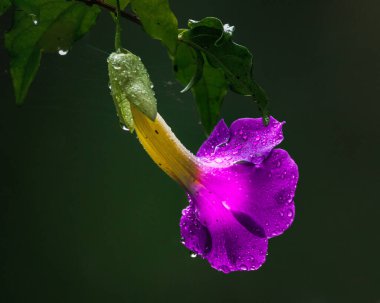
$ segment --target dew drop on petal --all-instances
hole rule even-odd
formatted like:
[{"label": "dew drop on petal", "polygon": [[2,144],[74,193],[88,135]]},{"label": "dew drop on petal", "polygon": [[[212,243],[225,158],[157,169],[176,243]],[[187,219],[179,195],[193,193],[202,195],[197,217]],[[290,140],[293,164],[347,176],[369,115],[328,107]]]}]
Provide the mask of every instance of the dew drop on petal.
[{"label": "dew drop on petal", "polygon": [[196,258],[197,256],[197,254],[195,253],[191,253],[190,256],[192,258]]},{"label": "dew drop on petal", "polygon": [[290,218],[293,217],[293,211],[292,210],[288,210],[287,216]]},{"label": "dew drop on petal", "polygon": [[243,263],[240,267],[241,270],[243,271],[247,271],[248,269],[246,265],[244,264]]},{"label": "dew drop on petal", "polygon": [[226,201],[222,201],[222,203],[223,207],[227,209],[228,210],[230,210],[230,206],[228,205]]},{"label": "dew drop on petal", "polygon": [[218,269],[225,273],[229,273],[230,271],[229,267],[225,265],[222,266]]}]

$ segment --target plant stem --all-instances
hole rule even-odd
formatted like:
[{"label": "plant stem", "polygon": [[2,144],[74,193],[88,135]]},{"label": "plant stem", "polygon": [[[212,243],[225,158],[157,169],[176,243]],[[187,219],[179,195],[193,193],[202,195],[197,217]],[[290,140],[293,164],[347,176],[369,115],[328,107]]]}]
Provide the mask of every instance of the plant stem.
[{"label": "plant stem", "polygon": [[[74,1],[82,2],[88,5],[96,5],[101,7],[111,12],[115,13],[117,12],[117,8],[113,6],[103,2],[102,0],[76,0]],[[141,26],[142,24],[139,18],[135,15],[129,13],[125,11],[120,11],[120,16],[136,24]]]},{"label": "plant stem", "polygon": [[118,52],[122,51],[121,50],[121,29],[120,12],[120,2],[121,1],[117,0],[116,15],[116,24],[115,41],[115,50]]}]

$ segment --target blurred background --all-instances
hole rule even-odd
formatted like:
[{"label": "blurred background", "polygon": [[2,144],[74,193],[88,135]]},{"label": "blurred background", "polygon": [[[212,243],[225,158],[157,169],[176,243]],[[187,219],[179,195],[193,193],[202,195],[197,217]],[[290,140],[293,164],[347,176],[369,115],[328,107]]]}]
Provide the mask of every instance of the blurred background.
[{"label": "blurred background", "polygon": [[[270,240],[268,260],[259,271],[225,275],[212,269],[205,260],[190,257],[190,252],[180,243],[179,222],[181,211],[188,203],[183,190],[154,165],[134,136],[120,129],[108,88],[106,58],[113,49],[114,26],[109,14],[103,12],[95,28],[63,56],[50,54],[43,56],[41,67],[23,107],[15,106],[9,74],[9,60],[1,40],[0,49],[0,302],[241,302],[266,303],[380,302],[380,200],[379,195],[380,111],[380,1],[345,1],[257,0],[253,1],[199,0],[188,2],[171,0],[171,6],[183,28],[188,19],[200,19],[206,16],[215,16],[236,27],[235,41],[248,47],[254,53],[254,76],[271,97],[270,112],[279,120],[288,121],[284,128],[285,139],[281,146],[289,152],[299,165],[300,179],[295,200],[297,213],[293,226],[283,236]],[[143,58],[155,85],[159,111],[183,143],[194,153],[205,138],[191,93],[180,94],[181,87],[175,81],[165,49],[134,24],[124,21],[124,45]],[[228,124],[239,117],[258,116],[256,106],[248,98],[228,93],[222,114]],[[1,38],[12,22],[9,11],[0,21]]]}]

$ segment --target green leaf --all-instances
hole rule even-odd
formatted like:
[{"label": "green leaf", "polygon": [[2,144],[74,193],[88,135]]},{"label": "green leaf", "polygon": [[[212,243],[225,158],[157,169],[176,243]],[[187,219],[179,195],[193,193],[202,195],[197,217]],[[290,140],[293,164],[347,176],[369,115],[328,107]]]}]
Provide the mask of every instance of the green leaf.
[{"label": "green leaf", "polygon": [[192,77],[186,86],[182,91],[181,89],[181,93],[183,93],[189,90],[200,81],[203,75],[204,61],[203,55],[199,51],[195,51],[196,55],[196,69]]},{"label": "green leaf", "polygon": [[216,69],[211,66],[205,62],[203,70],[203,76],[201,80],[194,86],[192,90],[196,100],[201,119],[202,124],[205,130],[206,134],[210,134],[214,127],[218,123],[220,116],[220,112],[224,98],[227,92],[227,84],[225,80],[224,73],[220,69]]},{"label": "green leaf", "polygon": [[259,107],[265,119],[268,117],[267,102],[267,98],[263,91],[254,81],[252,77],[253,61],[252,55],[247,48],[232,41],[234,27],[227,24],[224,25],[219,19],[212,17],[208,17],[198,21],[189,21],[189,29],[181,32],[179,36],[180,41],[201,52],[205,55],[210,65],[215,68],[220,68],[223,72],[227,80],[231,90],[239,94],[247,96],[253,96]]},{"label": "green leaf", "polygon": [[66,54],[74,42],[84,35],[94,24],[101,9],[95,6],[91,7],[79,2],[51,0],[24,1],[16,0],[15,3],[20,8],[16,11],[14,27],[6,34],[5,39],[6,48],[9,52],[11,59],[10,67],[17,104],[21,104],[23,101],[39,67],[42,51],[58,53],[62,55]]},{"label": "green leaf", "polygon": [[11,2],[8,0],[0,0],[0,16],[4,14],[8,9],[11,5]]},{"label": "green leaf", "polygon": [[145,31],[153,38],[161,41],[167,48],[172,56],[174,55],[177,44],[178,24],[177,20],[170,8],[167,0],[131,0],[132,9],[139,17],[143,25]]},{"label": "green leaf", "polygon": [[[202,124],[207,134],[210,133],[218,121],[220,116],[220,111],[223,100],[227,92],[228,84],[225,79],[224,73],[221,69],[212,67],[206,60],[202,66],[202,76],[191,89],[196,101]],[[177,80],[184,84],[188,83],[198,72],[197,61],[198,61],[196,52],[192,49],[184,44],[180,44],[177,49],[174,64]]]}]

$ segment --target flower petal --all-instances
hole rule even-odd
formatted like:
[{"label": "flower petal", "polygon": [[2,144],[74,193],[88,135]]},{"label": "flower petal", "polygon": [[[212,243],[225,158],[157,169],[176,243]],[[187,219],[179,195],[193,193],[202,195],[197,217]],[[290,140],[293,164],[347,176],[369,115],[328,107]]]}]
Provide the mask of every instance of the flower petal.
[{"label": "flower petal", "polygon": [[202,145],[198,151],[197,156],[200,157],[206,157],[211,156],[214,152],[216,147],[222,144],[223,144],[227,143],[230,137],[230,132],[227,125],[226,124],[222,118],[214,128],[212,132],[208,138]]},{"label": "flower petal", "polygon": [[198,157],[205,158],[206,161],[216,163],[220,166],[227,166],[237,162],[246,161],[255,164],[260,164],[275,146],[276,146],[283,140],[282,129],[282,125],[286,122],[279,122],[271,116],[268,126],[264,125],[261,118],[247,118],[239,119],[233,122],[227,133],[225,123],[221,121],[216,127],[206,142],[201,147],[197,155]]},{"label": "flower petal", "polygon": [[191,205],[184,210],[180,225],[181,227],[181,234],[183,238],[185,246],[196,253],[203,258],[207,259],[213,268],[228,273],[232,271],[236,271],[257,270],[265,261],[268,242],[266,238],[256,236],[239,224],[228,211],[218,218],[218,224],[211,224],[208,228],[201,224],[197,217],[196,211],[193,205]]}]

